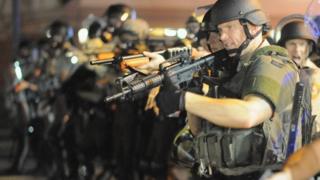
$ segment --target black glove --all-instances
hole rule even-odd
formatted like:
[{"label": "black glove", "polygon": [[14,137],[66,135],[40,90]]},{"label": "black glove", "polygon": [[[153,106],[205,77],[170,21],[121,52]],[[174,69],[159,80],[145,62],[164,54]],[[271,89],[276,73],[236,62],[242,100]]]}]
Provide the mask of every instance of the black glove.
[{"label": "black glove", "polygon": [[185,91],[183,91],[179,89],[171,89],[166,87],[162,87],[160,90],[159,94],[157,95],[156,100],[158,106],[160,110],[160,114],[164,115],[166,117],[171,114],[177,111],[181,110],[181,111],[185,110]]},{"label": "black glove", "polygon": [[166,73],[165,75],[164,84],[161,88],[159,93],[156,98],[156,101],[158,106],[160,110],[160,114],[164,115],[166,117],[171,114],[177,111],[184,111],[185,109],[185,95],[186,91],[192,92],[198,94],[203,95],[202,88],[202,83],[203,85],[201,78],[194,78],[189,85],[189,87],[184,91],[179,88],[179,86],[175,85],[167,75]]},{"label": "black glove", "polygon": [[196,77],[198,78],[193,78],[186,89],[186,91],[201,95],[203,95],[204,94],[202,90],[203,87],[202,78]]},{"label": "black glove", "polygon": [[160,115],[167,117],[167,116],[180,110],[183,111],[185,108],[185,92],[181,90],[179,86],[173,83],[171,78],[166,74],[165,74],[163,86],[160,89],[160,91],[156,98],[157,106],[159,107],[160,111]]}]

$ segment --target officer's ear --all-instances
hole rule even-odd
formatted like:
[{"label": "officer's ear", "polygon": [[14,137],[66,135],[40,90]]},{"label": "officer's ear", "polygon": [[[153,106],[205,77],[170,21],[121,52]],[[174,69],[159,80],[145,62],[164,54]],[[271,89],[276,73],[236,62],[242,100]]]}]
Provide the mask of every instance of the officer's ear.
[{"label": "officer's ear", "polygon": [[257,34],[258,32],[262,30],[262,26],[257,26],[250,23],[248,23],[249,25],[248,26],[250,34],[253,35]]},{"label": "officer's ear", "polygon": [[314,52],[315,48],[315,46],[313,42],[309,41],[308,44],[308,48],[307,46],[308,50],[308,57]]}]

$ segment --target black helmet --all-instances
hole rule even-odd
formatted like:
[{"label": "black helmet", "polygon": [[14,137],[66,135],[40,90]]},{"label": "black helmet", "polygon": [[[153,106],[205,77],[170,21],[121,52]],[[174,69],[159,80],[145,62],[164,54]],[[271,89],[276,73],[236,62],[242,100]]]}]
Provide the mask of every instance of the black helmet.
[{"label": "black helmet", "polygon": [[258,0],[218,0],[213,6],[211,10],[211,22],[216,26],[223,23],[234,20],[244,20],[249,22],[255,25],[264,25],[268,23],[268,21],[267,17],[264,12],[263,12],[259,3]]},{"label": "black helmet", "polygon": [[49,37],[50,38],[56,36],[61,36],[66,37],[66,38],[70,36],[70,32],[68,31],[70,31],[69,26],[68,24],[62,21],[57,20],[53,22],[52,22],[49,27],[47,34]]},{"label": "black helmet", "polygon": [[130,7],[124,4],[113,4],[115,5],[110,5],[109,7],[104,14],[107,20],[107,31],[108,31],[114,34],[112,35],[117,35],[118,33],[118,31],[121,27],[123,23],[124,22],[128,19],[135,19],[135,17],[136,15],[134,10]]},{"label": "black helmet", "polygon": [[193,16],[189,16],[186,22],[186,24],[193,23],[199,23],[199,22],[196,17],[192,15]]},{"label": "black helmet", "polygon": [[144,40],[148,37],[149,33],[149,25],[145,20],[141,19],[137,19],[133,20],[128,20],[125,22],[123,24],[119,33],[120,35],[125,34],[130,34],[134,36],[136,36],[136,38],[140,40]]},{"label": "black helmet", "polygon": [[102,33],[102,26],[100,22],[99,21],[95,21],[91,23],[88,29],[88,35],[90,39],[98,37],[100,37]]},{"label": "black helmet", "polygon": [[51,43],[52,47],[56,48],[58,47],[62,47],[62,46],[65,42],[69,42],[73,43],[73,41],[72,40],[74,35],[73,28],[66,23],[62,21],[56,20],[50,25],[47,31],[47,38],[49,38]]},{"label": "black helmet", "polygon": [[[218,0],[212,7],[210,11],[211,16],[210,17],[210,22],[213,24],[211,25],[216,27],[221,24],[224,23],[235,20],[239,20],[244,29],[244,32],[246,36],[246,40],[236,49],[227,50],[230,55],[240,56],[241,52],[249,45],[250,41],[256,37],[262,32],[262,34],[266,34],[268,32],[269,28],[268,24],[268,20],[265,14],[262,10],[258,0]],[[249,32],[248,23],[258,26],[262,26],[260,31],[253,35]]]},{"label": "black helmet", "polygon": [[305,24],[303,20],[296,20],[291,22],[290,22],[284,26],[283,27],[281,30],[281,37],[278,43],[280,44],[278,45],[284,46],[286,42],[287,41],[293,39],[305,39],[311,42],[314,47],[316,44],[316,42],[313,36],[312,37],[312,33],[308,26]]},{"label": "black helmet", "polygon": [[31,40],[27,39],[23,39],[19,42],[18,47],[18,56],[23,59],[28,60],[32,54],[33,46],[33,44]]},{"label": "black helmet", "polygon": [[211,12],[212,8],[208,10],[205,14],[201,23],[201,31],[205,31],[206,32],[210,31],[210,32],[214,31],[218,31],[217,30],[216,26],[212,23],[211,18]]},{"label": "black helmet", "polygon": [[[123,21],[124,21],[132,15],[131,12],[132,14],[132,8],[131,8],[128,6],[124,4],[113,4],[112,6],[111,4],[105,12],[104,15],[108,17],[109,18],[117,18],[122,20]],[[124,15],[127,14],[127,15],[125,18]],[[124,17],[123,18],[123,19],[120,18]]]}]

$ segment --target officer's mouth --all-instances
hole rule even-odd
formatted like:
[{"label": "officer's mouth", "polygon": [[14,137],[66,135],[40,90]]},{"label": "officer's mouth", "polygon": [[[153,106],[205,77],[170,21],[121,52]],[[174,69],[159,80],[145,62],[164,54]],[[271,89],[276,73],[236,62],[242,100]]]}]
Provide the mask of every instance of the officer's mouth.
[{"label": "officer's mouth", "polygon": [[224,44],[222,45],[226,48],[225,49],[229,50],[234,49],[232,44]]},{"label": "officer's mouth", "polygon": [[295,61],[300,62],[301,61],[301,57],[299,56],[294,56],[291,58]]}]

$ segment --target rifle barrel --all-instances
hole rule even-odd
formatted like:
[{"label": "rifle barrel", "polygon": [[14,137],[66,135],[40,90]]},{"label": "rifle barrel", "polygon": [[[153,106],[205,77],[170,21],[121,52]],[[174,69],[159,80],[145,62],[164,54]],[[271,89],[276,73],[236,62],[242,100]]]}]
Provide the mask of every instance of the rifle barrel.
[{"label": "rifle barrel", "polygon": [[[143,54],[138,54],[134,55],[122,56],[111,58],[99,60],[91,60],[90,63],[92,65],[98,65],[105,64],[109,65],[114,64],[117,62],[122,61],[134,59],[137,59],[147,57]],[[165,58],[170,58],[177,55],[182,52],[190,51],[191,54],[191,49],[186,47],[181,47],[183,48],[170,48],[166,50],[159,51],[153,52],[159,54],[163,56],[165,56]]]},{"label": "rifle barrel", "polygon": [[114,59],[115,58],[108,58],[110,59],[96,60],[91,60],[90,63],[92,65],[96,65],[105,64],[109,65],[113,63]]}]

